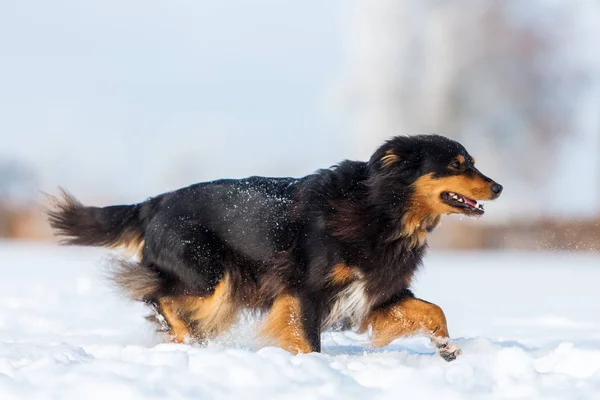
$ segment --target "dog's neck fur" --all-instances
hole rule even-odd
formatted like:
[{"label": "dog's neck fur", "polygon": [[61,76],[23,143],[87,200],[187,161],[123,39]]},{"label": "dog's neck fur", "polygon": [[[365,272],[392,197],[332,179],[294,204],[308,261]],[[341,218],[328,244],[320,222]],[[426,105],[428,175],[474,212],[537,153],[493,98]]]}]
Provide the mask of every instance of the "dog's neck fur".
[{"label": "dog's neck fur", "polygon": [[[328,188],[333,198],[340,199],[331,202],[337,214],[331,227],[335,235],[351,241],[356,237],[367,238],[372,242],[373,247],[390,246],[400,246],[406,250],[418,248],[425,245],[427,234],[433,230],[440,222],[441,215],[434,212],[422,201],[415,202],[413,189],[408,181],[403,185],[392,177],[378,171],[369,169],[366,163],[350,162],[344,162],[334,170],[328,170],[321,172],[329,177],[335,176],[335,179],[330,179]],[[352,198],[347,197],[348,193],[352,193]]]},{"label": "dog's neck fur", "polygon": [[400,220],[400,225],[397,230],[397,238],[404,237],[411,241],[411,247],[420,247],[424,245],[426,241],[427,234],[433,231],[439,224],[442,216],[438,214],[424,213],[413,210],[410,210],[404,214]]},{"label": "dog's neck fur", "polygon": [[[377,232],[376,237],[383,238],[386,243],[401,241],[406,249],[421,247],[426,243],[427,234],[433,231],[440,223],[441,215],[434,212],[421,201],[415,203],[411,186],[406,186],[402,190],[386,193],[386,197],[390,196],[395,198],[385,200],[382,206],[376,203],[377,196],[371,196],[369,192],[365,196],[365,202],[358,202],[358,204],[367,204],[366,211],[372,217],[371,221],[380,221],[374,228]],[[383,192],[385,188],[385,182],[375,182],[368,185],[369,190]],[[398,206],[391,209],[386,208],[388,204],[398,204]]]}]

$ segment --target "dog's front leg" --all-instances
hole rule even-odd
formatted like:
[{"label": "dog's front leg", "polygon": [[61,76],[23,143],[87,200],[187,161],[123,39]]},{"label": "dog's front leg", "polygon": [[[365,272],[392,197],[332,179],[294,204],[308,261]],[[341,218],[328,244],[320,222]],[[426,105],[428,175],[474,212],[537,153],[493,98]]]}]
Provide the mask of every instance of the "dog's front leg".
[{"label": "dog's front leg", "polygon": [[321,312],[320,302],[316,296],[303,295],[281,294],[275,300],[268,313],[260,333],[261,338],[267,343],[271,344],[275,344],[295,354],[302,353],[319,352],[321,348],[320,334]]},{"label": "dog's front leg", "polygon": [[372,337],[372,344],[377,347],[385,346],[398,337],[403,337],[419,335],[425,335],[430,337],[437,353],[447,361],[453,361],[460,353],[460,348],[449,340],[446,318],[442,309],[436,305],[410,296],[383,308],[372,311],[367,317],[363,325],[362,330],[371,329]]}]

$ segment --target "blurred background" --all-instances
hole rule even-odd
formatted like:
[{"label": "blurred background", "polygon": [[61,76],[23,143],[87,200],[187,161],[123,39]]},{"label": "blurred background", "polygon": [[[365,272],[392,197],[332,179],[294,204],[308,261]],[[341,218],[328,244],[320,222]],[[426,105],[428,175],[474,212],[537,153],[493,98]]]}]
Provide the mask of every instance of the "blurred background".
[{"label": "blurred background", "polygon": [[252,175],[301,176],[348,158],[365,160],[384,139],[397,134],[437,133],[460,140],[477,160],[478,168],[505,186],[503,197],[487,206],[486,216],[477,220],[449,216],[430,240],[435,247],[468,249],[495,248],[600,251],[600,0],[345,0],[286,2],[271,0],[242,1],[158,0],[52,0],[0,1],[0,237],[27,240],[53,240],[40,209],[42,191],[53,193],[62,185],[85,202],[96,205],[138,202],[153,195],[204,180]]}]

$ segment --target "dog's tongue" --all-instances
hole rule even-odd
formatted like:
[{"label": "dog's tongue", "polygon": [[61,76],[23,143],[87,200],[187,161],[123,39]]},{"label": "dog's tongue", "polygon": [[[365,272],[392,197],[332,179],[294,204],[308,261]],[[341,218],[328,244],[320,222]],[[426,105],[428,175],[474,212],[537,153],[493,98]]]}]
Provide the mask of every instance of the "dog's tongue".
[{"label": "dog's tongue", "polygon": [[464,199],[466,203],[473,207],[476,207],[477,205],[477,201],[473,200],[470,199],[465,197]]}]

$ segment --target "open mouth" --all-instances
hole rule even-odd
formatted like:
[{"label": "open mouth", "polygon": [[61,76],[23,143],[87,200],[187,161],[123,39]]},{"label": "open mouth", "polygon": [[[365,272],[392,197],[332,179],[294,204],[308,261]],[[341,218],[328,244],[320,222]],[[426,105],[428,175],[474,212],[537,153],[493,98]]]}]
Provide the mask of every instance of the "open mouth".
[{"label": "open mouth", "polygon": [[441,195],[442,200],[453,207],[458,208],[464,210],[466,214],[478,215],[482,215],[485,213],[483,203],[478,203],[478,201],[467,197],[457,193],[451,192],[443,192]]}]

